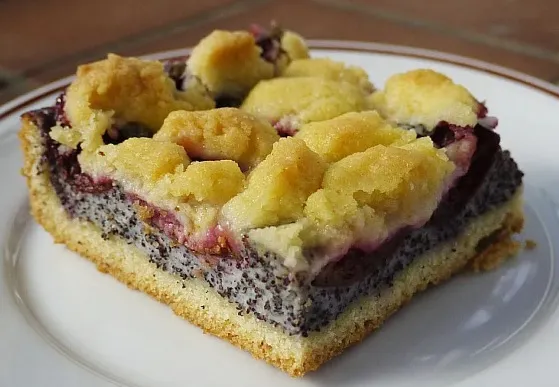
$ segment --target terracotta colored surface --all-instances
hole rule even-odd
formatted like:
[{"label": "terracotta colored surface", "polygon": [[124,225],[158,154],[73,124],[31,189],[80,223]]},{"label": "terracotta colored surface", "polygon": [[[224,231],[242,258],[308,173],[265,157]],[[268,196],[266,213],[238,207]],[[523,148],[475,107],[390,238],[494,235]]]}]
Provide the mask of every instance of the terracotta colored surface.
[{"label": "terracotta colored surface", "polygon": [[527,5],[519,0],[497,0],[493,2],[466,0],[418,2],[413,0],[390,1],[386,0],[206,0],[202,1],[146,0],[140,3],[129,0],[78,2],[67,0],[0,0],[0,103],[32,88],[74,72],[77,64],[105,57],[107,52],[135,55],[190,46],[215,28],[244,28],[253,22],[266,24],[273,19],[309,38],[373,41],[415,46],[450,52],[480,59],[513,68],[553,82],[559,81],[559,30],[555,25],[554,19],[559,10],[559,4],[553,0],[534,0]]},{"label": "terracotta colored surface", "polygon": [[155,28],[163,28],[172,23],[180,21],[187,23],[192,16],[207,11],[216,10],[234,0],[213,0],[195,1],[173,0],[145,1],[140,6],[136,0],[98,0],[92,1],[50,0],[35,1],[29,0],[10,0],[0,2],[0,51],[1,65],[25,74],[37,72],[52,62],[57,62],[67,56],[87,51],[108,44],[113,44],[123,39],[131,39]]},{"label": "terracotta colored surface", "polygon": [[510,43],[517,43],[535,48],[539,48],[542,53],[546,51],[557,58],[557,50],[559,50],[559,28],[557,28],[557,15],[559,15],[559,2],[551,0],[494,0],[490,1],[468,0],[431,0],[427,2],[412,0],[332,0],[324,1],[344,7],[349,3],[361,6],[358,10],[370,12],[388,17],[397,17],[411,22],[415,19],[426,20],[454,34],[464,31],[495,38],[499,38]]}]

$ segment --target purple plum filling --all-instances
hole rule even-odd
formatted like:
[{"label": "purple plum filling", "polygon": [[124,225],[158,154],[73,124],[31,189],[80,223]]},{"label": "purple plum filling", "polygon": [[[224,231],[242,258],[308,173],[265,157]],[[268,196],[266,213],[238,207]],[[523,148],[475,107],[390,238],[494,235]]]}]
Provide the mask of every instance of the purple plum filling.
[{"label": "purple plum filling", "polygon": [[[44,145],[43,170],[48,171],[51,183],[61,203],[70,217],[86,220],[99,227],[105,239],[117,237],[143,251],[158,268],[177,275],[185,279],[195,277],[203,279],[222,296],[235,303],[239,314],[251,313],[258,318],[283,329],[288,333],[306,336],[309,332],[318,330],[337,317],[352,302],[361,296],[373,294],[386,287],[390,287],[395,276],[423,253],[457,236],[475,218],[508,201],[522,184],[523,175],[509,153],[500,148],[498,135],[480,126],[469,130],[477,137],[477,145],[468,171],[448,193],[429,222],[419,229],[404,229],[373,252],[365,253],[354,248],[342,259],[325,267],[316,278],[307,278],[305,274],[290,275],[277,256],[271,253],[259,255],[246,238],[234,255],[226,249],[215,255],[197,254],[184,244],[178,243],[174,234],[159,227],[155,221],[150,224],[152,230],[148,233],[137,209],[139,201],[112,181],[95,181],[81,171],[77,158],[78,150],[66,152],[47,134],[59,118],[59,108],[53,107],[26,113],[41,130]],[[450,126],[443,123],[432,137],[439,146],[455,140],[456,133]],[[133,138],[142,130],[128,130],[126,135]]]},{"label": "purple plum filling", "polygon": [[272,125],[277,132],[279,136],[283,137],[287,137],[294,136],[298,131],[299,130],[295,128],[287,121],[289,120],[277,120],[279,121],[272,122]]},{"label": "purple plum filling", "polygon": [[234,107],[238,107],[242,105],[243,98],[236,97],[224,95],[215,98],[216,108]]},{"label": "purple plum filling", "polygon": [[281,46],[281,40],[283,35],[283,31],[278,25],[272,25],[269,31],[258,25],[252,25],[250,31],[254,37],[257,45],[262,49],[261,57],[269,63],[276,64],[281,55],[287,55]]},{"label": "purple plum filling", "polygon": [[152,131],[147,127],[141,123],[133,122],[128,122],[118,125],[116,124],[111,127],[107,131],[103,136],[103,140],[105,144],[118,144],[124,141],[129,138],[136,137],[152,137],[153,135]]},{"label": "purple plum filling", "polygon": [[169,75],[169,76],[175,83],[176,88],[181,91],[183,90],[183,86],[186,76],[186,61],[189,57],[181,57],[169,60],[164,63],[164,69]]}]

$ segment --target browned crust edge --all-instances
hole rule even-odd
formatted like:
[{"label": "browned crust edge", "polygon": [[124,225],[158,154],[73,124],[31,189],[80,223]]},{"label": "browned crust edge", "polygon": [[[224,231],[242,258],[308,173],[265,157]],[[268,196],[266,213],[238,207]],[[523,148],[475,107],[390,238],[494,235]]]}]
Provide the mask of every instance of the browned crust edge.
[{"label": "browned crust edge", "polygon": [[[96,243],[74,238],[69,229],[79,222],[67,218],[61,206],[57,203],[59,209],[53,210],[52,200],[54,193],[48,181],[48,171],[39,171],[42,146],[38,129],[25,117],[19,135],[25,159],[22,173],[26,178],[30,196],[31,214],[53,237],[56,243],[65,244],[68,248],[95,263],[99,271],[109,274],[131,288],[141,291],[170,306],[175,313],[200,328],[205,332],[221,338],[251,353],[253,357],[261,359],[293,376],[298,377],[317,369],[327,361],[344,352],[347,348],[360,342],[381,326],[388,318],[404,305],[416,294],[430,286],[443,282],[469,266],[475,270],[485,270],[493,268],[518,251],[519,244],[512,239],[513,235],[522,229],[524,220],[521,208],[515,206],[508,212],[501,225],[501,230],[496,241],[484,251],[476,255],[453,258],[453,263],[437,271],[436,279],[422,283],[409,291],[405,291],[392,302],[388,302],[382,313],[374,318],[355,323],[352,330],[321,346],[305,345],[321,334],[306,338],[286,336],[286,340],[301,341],[296,347],[301,351],[283,356],[276,354],[271,345],[263,340],[256,340],[248,335],[239,334],[238,322],[224,321],[217,323],[202,309],[194,305],[187,305],[174,295],[159,286],[155,278],[143,278],[123,269],[119,264],[123,258],[102,256]],[[67,224],[61,225],[61,215]],[[257,324],[268,325],[258,320]]]}]

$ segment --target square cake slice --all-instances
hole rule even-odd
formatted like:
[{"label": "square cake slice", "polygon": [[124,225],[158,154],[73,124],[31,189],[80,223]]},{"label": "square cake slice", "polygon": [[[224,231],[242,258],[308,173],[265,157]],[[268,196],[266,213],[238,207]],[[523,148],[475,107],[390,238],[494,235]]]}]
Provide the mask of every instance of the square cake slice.
[{"label": "square cake slice", "polygon": [[470,92],[443,75],[425,68],[392,76],[381,90],[373,86],[364,70],[327,59],[311,59],[304,40],[297,34],[274,27],[270,32],[256,27],[248,31],[217,31],[202,40],[188,57],[163,63],[111,55],[105,60],[80,66],[74,80],[52,106],[23,114],[20,135],[33,217],[59,242],[95,263],[98,269],[170,306],[178,315],[207,332],[226,340],[296,377],[317,369],[352,345],[361,342],[417,293],[468,268],[479,270],[493,269],[518,250],[513,237],[523,226],[522,173],[508,151],[501,149],[496,120]]}]

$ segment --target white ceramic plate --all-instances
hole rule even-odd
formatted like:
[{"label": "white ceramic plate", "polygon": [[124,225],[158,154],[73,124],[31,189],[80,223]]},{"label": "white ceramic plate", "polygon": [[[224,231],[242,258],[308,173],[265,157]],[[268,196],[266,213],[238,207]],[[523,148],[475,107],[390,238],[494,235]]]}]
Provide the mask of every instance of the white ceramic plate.
[{"label": "white ceramic plate", "polygon": [[[526,174],[527,222],[522,238],[537,240],[537,249],[525,252],[496,271],[478,275],[463,275],[416,298],[371,337],[314,373],[301,379],[293,379],[226,343],[207,335],[174,315],[167,307],[99,272],[87,261],[57,245],[28,215],[26,187],[19,171],[23,162],[17,138],[20,112],[52,104],[56,95],[69,79],[43,87],[0,108],[0,239],[3,254],[0,266],[0,386],[108,386],[112,385],[169,387],[174,386],[404,386],[556,386],[557,360],[559,356],[559,315],[557,308],[559,289],[559,271],[554,251],[558,248],[559,220],[559,171],[559,89],[527,76],[481,62],[434,52],[376,44],[314,41],[315,54],[365,67],[376,85],[381,85],[390,74],[420,67],[430,67],[447,74],[470,89],[480,99],[487,101],[491,114],[499,117],[503,147],[510,149]],[[183,55],[185,50],[151,56],[161,58]]]}]

